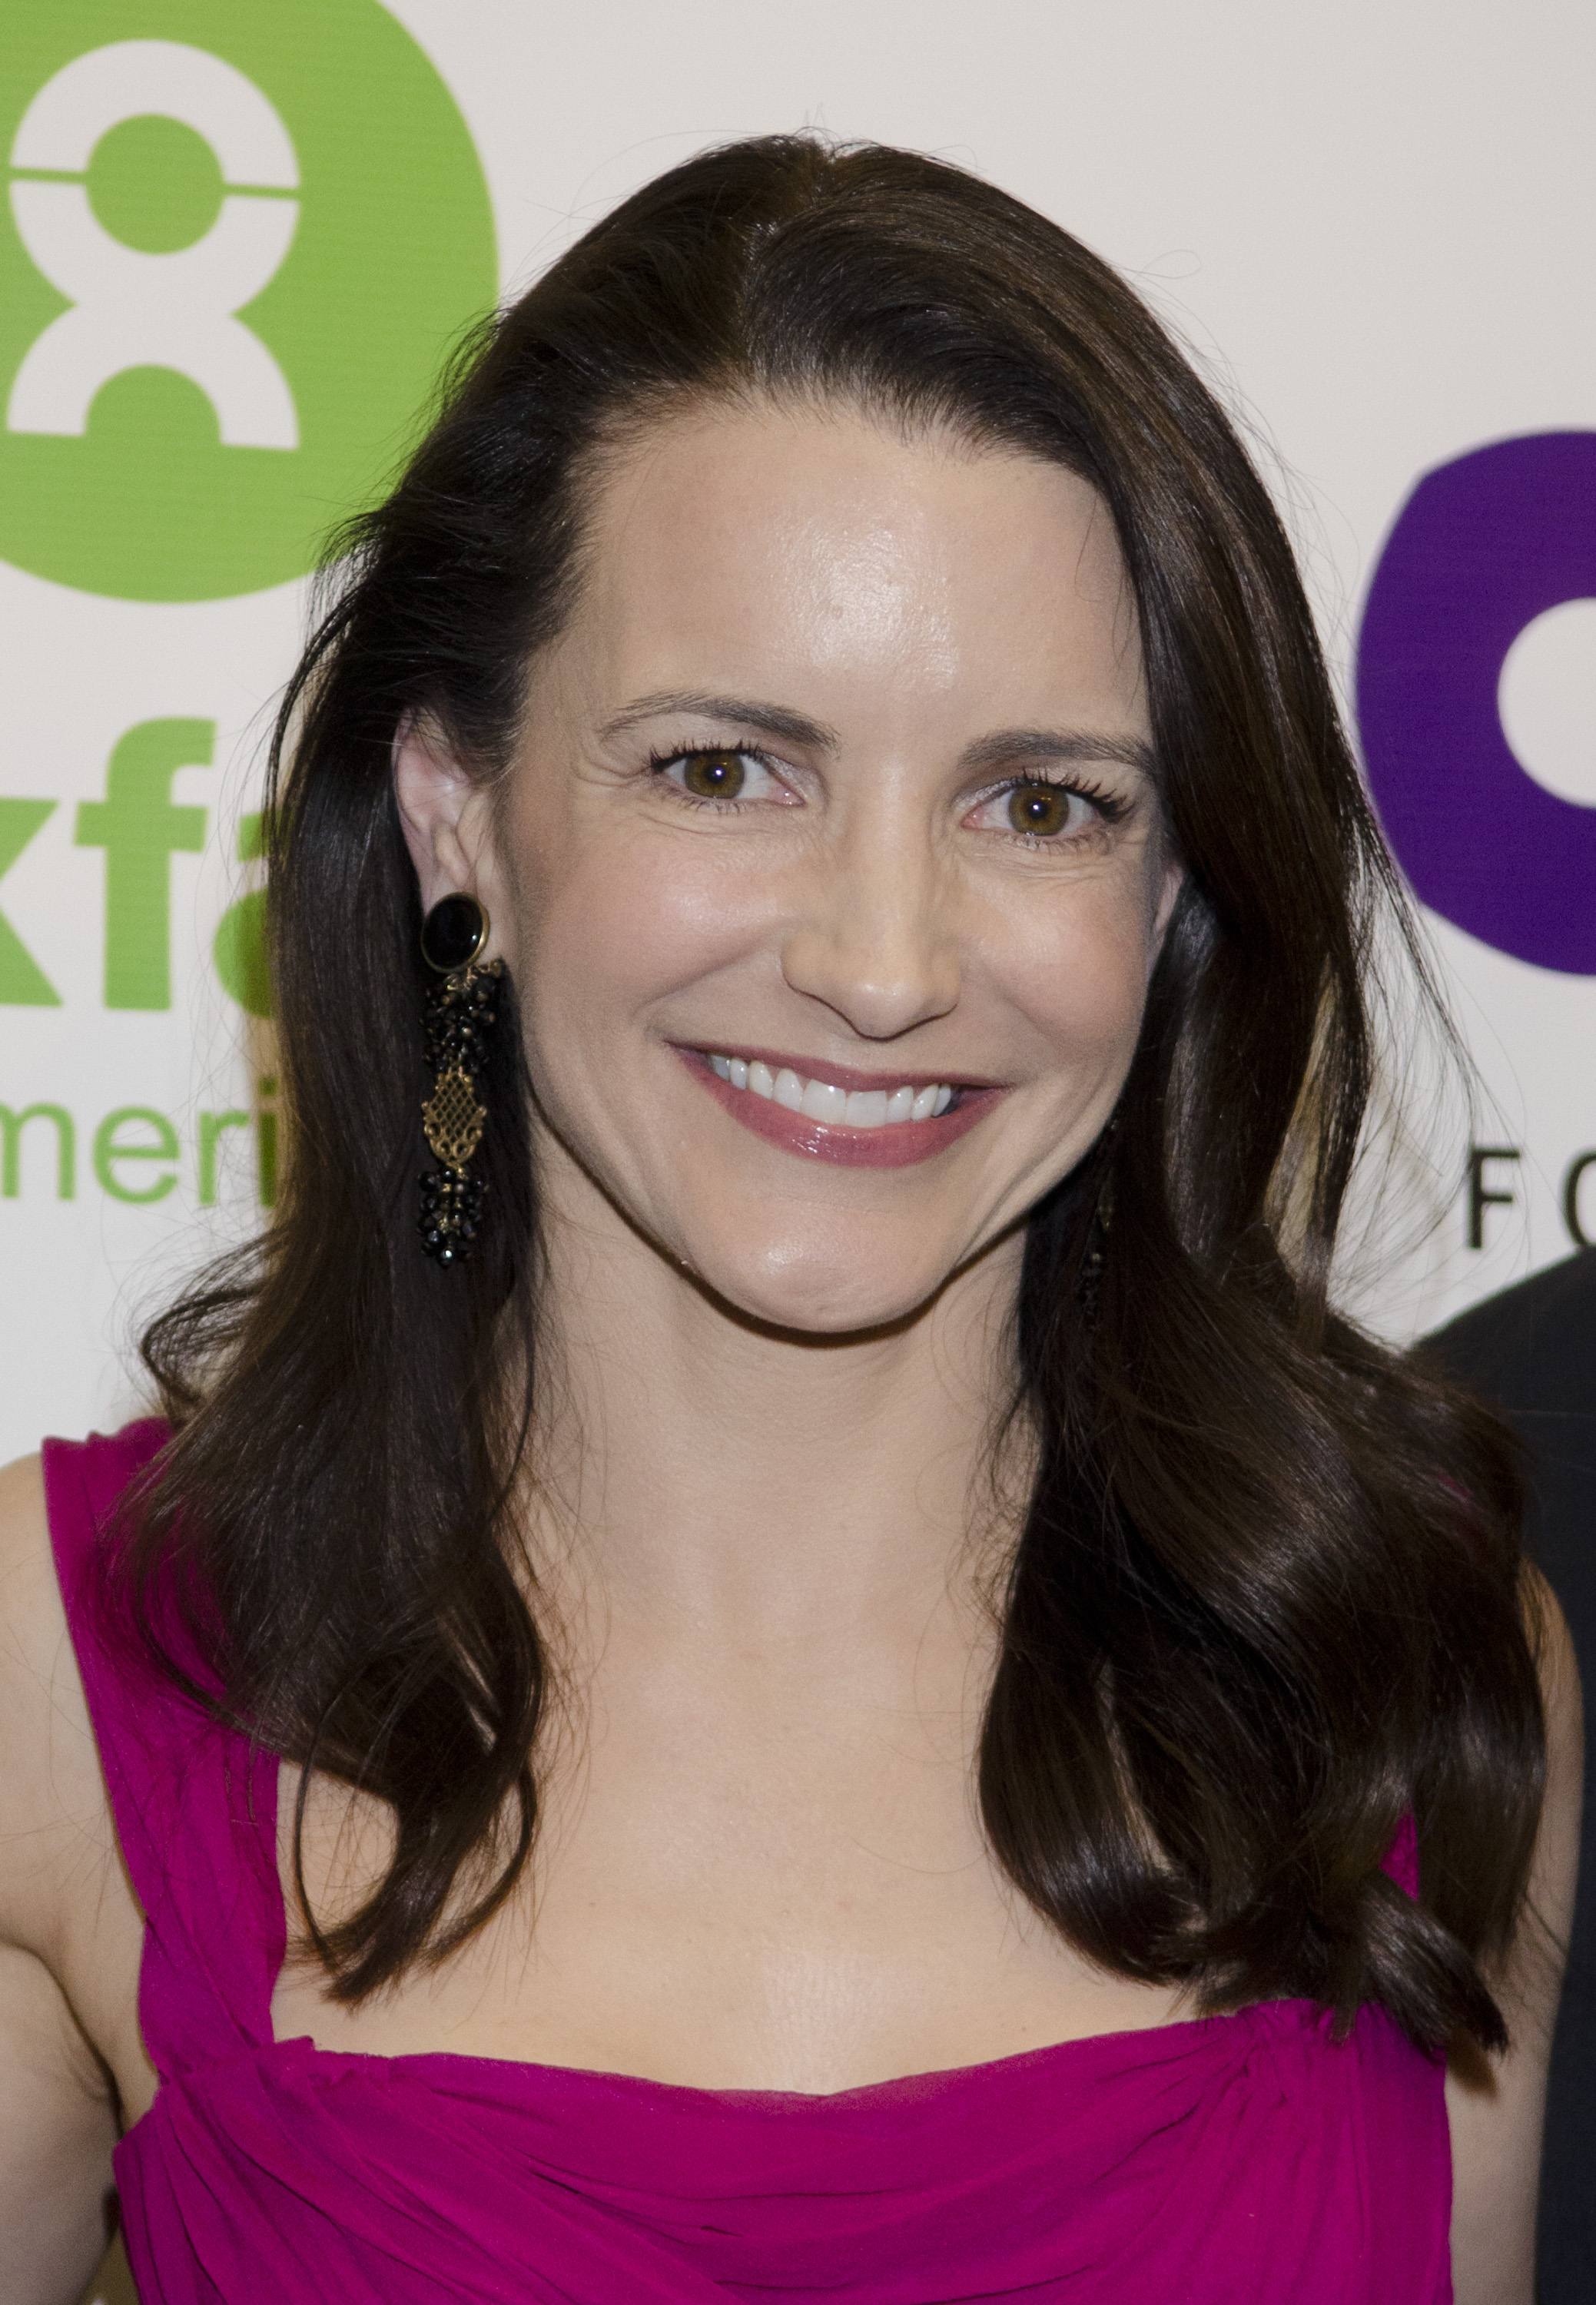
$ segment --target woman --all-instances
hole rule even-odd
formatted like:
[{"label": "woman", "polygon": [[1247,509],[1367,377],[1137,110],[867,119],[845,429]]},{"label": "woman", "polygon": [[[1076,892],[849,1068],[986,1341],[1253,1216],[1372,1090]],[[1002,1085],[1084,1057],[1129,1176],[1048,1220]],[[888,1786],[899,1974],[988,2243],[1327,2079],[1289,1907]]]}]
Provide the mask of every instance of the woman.
[{"label": "woman", "polygon": [[158,1323],[146,1347],[166,1416],[10,1476],[8,2181],[8,2295],[59,2296],[90,2260],[113,2138],[131,2257],[147,2299],[710,2299],[731,2296],[1444,2299],[1452,2238],[1459,2297],[1527,2301],[1544,2040],[1571,1878],[1575,1691],[1554,1611],[1520,1568],[1512,1466],[1498,1428],[1327,1310],[1327,1270],[1370,1082],[1361,975],[1390,885],[1277,521],[1221,413],[1131,292],[1076,243],[995,190],[919,157],[793,139],[738,145],[670,173],[594,230],[483,339],[393,498],[367,522],[285,709],[272,816],[275,960],[294,1160],[280,1222],[252,1261]]}]

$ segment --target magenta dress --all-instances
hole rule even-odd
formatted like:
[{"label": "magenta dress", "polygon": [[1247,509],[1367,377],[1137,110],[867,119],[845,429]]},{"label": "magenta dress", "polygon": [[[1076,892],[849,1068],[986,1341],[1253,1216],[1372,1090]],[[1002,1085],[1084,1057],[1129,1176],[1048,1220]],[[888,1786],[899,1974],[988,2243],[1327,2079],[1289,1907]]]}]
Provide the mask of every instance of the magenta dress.
[{"label": "magenta dress", "polygon": [[1312,2004],[1295,2001],[1060,2046],[830,2095],[700,2089],[610,2074],[443,2053],[385,2058],[273,2039],[269,2002],[286,1940],[276,1855],[277,1762],[124,1663],[96,1637],[90,1566],[98,1532],[124,1484],[166,1436],[152,1421],[83,1444],[47,1443],[46,1478],[56,1563],[122,1846],[147,1922],[139,2007],[159,2092],[115,2154],[127,2249],[143,2305],[726,2305],[730,2299],[927,2305],[1000,2299],[1046,2305],[1433,2305],[1449,2301],[1450,2156],[1440,2071],[1374,2009],[1337,2046]]}]

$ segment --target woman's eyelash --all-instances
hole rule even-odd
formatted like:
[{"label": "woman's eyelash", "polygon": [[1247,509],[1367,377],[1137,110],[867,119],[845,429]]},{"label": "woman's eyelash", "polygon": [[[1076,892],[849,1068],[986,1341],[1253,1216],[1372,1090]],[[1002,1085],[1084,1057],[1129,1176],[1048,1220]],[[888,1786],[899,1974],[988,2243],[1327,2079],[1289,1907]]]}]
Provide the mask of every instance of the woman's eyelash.
[{"label": "woman's eyelash", "polygon": [[1134,803],[1123,795],[1108,790],[1076,776],[1050,776],[1037,771],[1012,775],[980,796],[986,803],[1009,794],[1034,787],[1045,787],[1080,797],[1093,806],[1106,823],[1121,822],[1131,811]]},{"label": "woman's eyelash", "polygon": [[[986,805],[1011,793],[1042,787],[1084,799],[1097,813],[1102,821],[1110,825],[1121,821],[1130,813],[1134,804],[1124,795],[1078,777],[1053,776],[1038,771],[1014,774],[986,790],[976,805]],[[704,745],[699,744],[650,751],[647,771],[653,778],[695,760],[719,758],[751,761],[771,775],[775,766],[759,748],[750,744]],[[739,804],[736,795],[719,795],[683,792],[680,796],[696,806],[736,808]]]},{"label": "woman's eyelash", "polygon": [[648,762],[649,772],[654,775],[694,759],[722,757],[751,761],[768,770],[774,765],[764,753],[751,744],[697,744],[650,752]]},{"label": "woman's eyelash", "polygon": [[[758,803],[758,796],[747,795],[743,790],[750,766],[773,782],[781,782],[773,763],[761,750],[747,744],[696,745],[652,752],[648,759],[650,778],[668,779],[668,787],[679,800],[694,808],[735,812]],[[735,782],[721,791],[694,791],[686,780],[679,782],[668,772],[679,770],[689,773],[694,761],[716,761],[738,763]]]}]

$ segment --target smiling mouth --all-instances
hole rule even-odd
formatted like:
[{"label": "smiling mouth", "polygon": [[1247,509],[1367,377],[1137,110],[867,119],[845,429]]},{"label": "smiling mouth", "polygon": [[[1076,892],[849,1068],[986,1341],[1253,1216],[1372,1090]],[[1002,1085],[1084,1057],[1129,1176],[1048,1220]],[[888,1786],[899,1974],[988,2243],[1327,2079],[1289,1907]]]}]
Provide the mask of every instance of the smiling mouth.
[{"label": "smiling mouth", "polygon": [[902,1166],[927,1159],[962,1135],[1003,1093],[998,1084],[862,1074],[850,1067],[832,1067],[811,1074],[776,1053],[677,1046],[679,1053],[727,1110],[754,1133],[792,1152],[849,1165]]},{"label": "smiling mouth", "polygon": [[942,1117],[953,1103],[957,1091],[952,1084],[934,1082],[919,1086],[905,1083],[889,1091],[885,1088],[851,1089],[817,1076],[806,1077],[789,1066],[774,1070],[764,1061],[710,1052],[707,1059],[714,1076],[738,1090],[768,1100],[808,1119],[835,1127],[869,1129]]}]

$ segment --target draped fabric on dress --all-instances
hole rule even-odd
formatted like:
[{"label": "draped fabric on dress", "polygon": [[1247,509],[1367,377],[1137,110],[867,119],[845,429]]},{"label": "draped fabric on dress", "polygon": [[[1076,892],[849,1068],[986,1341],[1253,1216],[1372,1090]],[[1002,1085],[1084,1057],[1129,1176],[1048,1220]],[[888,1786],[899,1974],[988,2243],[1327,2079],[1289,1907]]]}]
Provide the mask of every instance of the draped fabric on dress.
[{"label": "draped fabric on dress", "polygon": [[[1134,2305],[1446,2305],[1451,2173],[1440,2071],[1371,2009],[1339,2045],[1310,2003],[1281,2001],[1228,2015],[1068,2042],[988,2063],[825,2096],[697,2089],[620,2076],[447,2054],[388,2058],[318,2051],[307,2038],[274,2041],[269,2003],[286,1944],[276,1851],[277,1762],[131,1663],[98,1629],[97,1544],[122,1489],[166,1438],[149,1421],[82,1444],[47,1444],[47,1485],[57,1565],[124,1856],[148,1919],[140,2017],[160,2088],[115,2156],[128,2251],[144,2305],[678,2305],[760,2299],[919,2305],[994,2299]],[[1391,1867],[1411,1890],[1412,1837]]]}]

